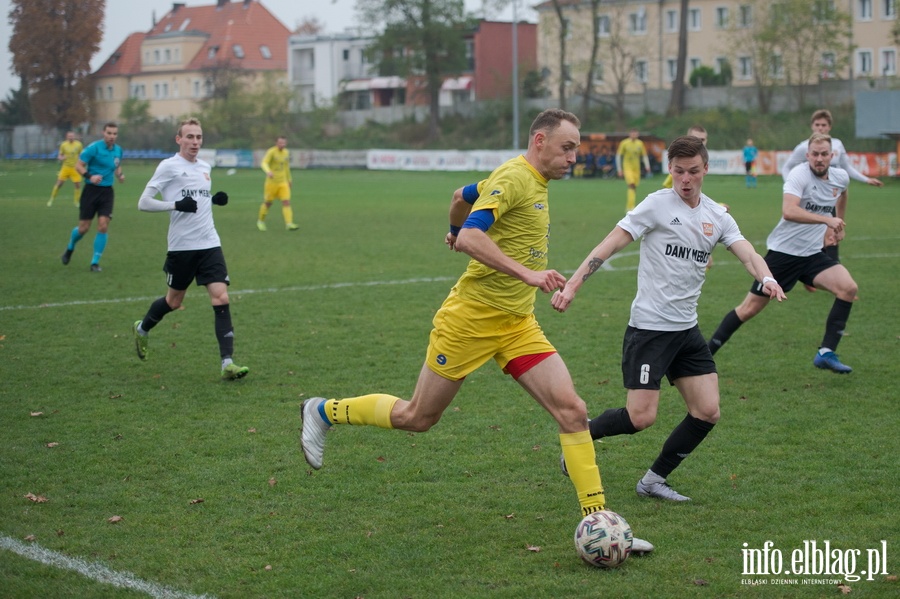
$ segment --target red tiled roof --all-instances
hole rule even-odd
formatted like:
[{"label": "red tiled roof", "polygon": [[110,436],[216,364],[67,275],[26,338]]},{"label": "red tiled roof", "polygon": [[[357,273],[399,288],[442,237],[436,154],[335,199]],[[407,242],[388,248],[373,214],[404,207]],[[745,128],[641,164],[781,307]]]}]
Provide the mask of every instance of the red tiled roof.
[{"label": "red tiled roof", "polygon": [[141,65],[140,58],[140,51],[141,45],[145,37],[145,33],[131,33],[94,74],[94,76],[112,76],[139,73]]},{"label": "red tiled roof", "polygon": [[[140,46],[145,39],[181,34],[202,34],[208,36],[204,44],[193,58],[184,66],[184,70],[196,70],[220,65],[224,62],[247,70],[269,70],[286,71],[288,38],[292,33],[271,12],[256,0],[225,1],[220,4],[202,6],[185,6],[179,2],[146,33],[132,33],[94,75],[101,76],[136,74],[141,72]],[[267,48],[270,58],[263,57],[263,47]],[[238,45],[243,53],[243,58],[236,55]],[[211,58],[210,49],[218,48]]]}]

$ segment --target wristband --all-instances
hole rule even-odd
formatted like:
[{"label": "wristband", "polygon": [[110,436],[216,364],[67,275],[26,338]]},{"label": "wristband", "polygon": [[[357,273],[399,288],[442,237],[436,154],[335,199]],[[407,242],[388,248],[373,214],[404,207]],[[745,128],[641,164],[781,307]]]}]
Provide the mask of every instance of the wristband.
[{"label": "wristband", "polygon": [[764,286],[766,283],[771,282],[777,284],[777,282],[773,277],[765,276],[762,281],[762,285],[760,286]]},{"label": "wristband", "polygon": [[461,230],[461,226],[456,226],[451,224],[449,228],[452,235],[457,236]]}]

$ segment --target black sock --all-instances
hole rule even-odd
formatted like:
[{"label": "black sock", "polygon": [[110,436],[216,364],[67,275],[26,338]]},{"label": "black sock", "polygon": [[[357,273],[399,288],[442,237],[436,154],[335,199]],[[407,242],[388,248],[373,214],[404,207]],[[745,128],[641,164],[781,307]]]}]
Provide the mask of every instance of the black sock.
[{"label": "black sock", "polygon": [[737,315],[734,309],[726,315],[713,335],[708,342],[708,347],[713,355],[729,340],[732,335],[743,323]]},{"label": "black sock", "polygon": [[220,349],[220,355],[222,359],[228,358],[232,357],[234,344],[234,336],[230,311],[229,304],[223,304],[225,305],[213,306],[215,317],[215,331]]},{"label": "black sock", "polygon": [[830,245],[832,246],[827,246],[823,248],[824,253],[834,260],[840,263],[839,256],[839,245]]},{"label": "black sock", "polygon": [[853,303],[836,298],[826,321],[826,328],[821,347],[829,348],[834,351],[843,335]]},{"label": "black sock", "polygon": [[589,423],[589,427],[592,439],[596,440],[604,437],[622,434],[633,434],[637,432],[625,407],[616,409],[609,409],[593,419]]},{"label": "black sock", "polygon": [[161,297],[154,301],[151,305],[148,311],[142,321],[141,327],[145,332],[149,332],[153,328],[164,318],[164,316],[173,310],[166,301],[165,297]]},{"label": "black sock", "polygon": [[714,424],[696,418],[688,414],[684,419],[672,432],[664,444],[661,452],[651,468],[653,472],[664,478],[668,477],[671,473],[703,440],[713,428]]}]

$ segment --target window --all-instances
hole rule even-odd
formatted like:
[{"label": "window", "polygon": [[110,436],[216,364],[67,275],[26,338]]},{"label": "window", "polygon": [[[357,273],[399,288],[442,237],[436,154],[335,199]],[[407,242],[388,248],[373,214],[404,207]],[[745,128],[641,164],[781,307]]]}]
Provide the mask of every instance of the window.
[{"label": "window", "polygon": [[896,51],[894,48],[883,48],[880,53],[880,67],[882,76],[892,76],[897,74]]},{"label": "window", "polygon": [[635,76],[638,82],[643,83],[647,83],[648,79],[648,64],[646,60],[640,59],[642,60],[636,60],[634,64],[634,68]]},{"label": "window", "polygon": [[688,31],[701,31],[701,8],[691,8],[688,12]]},{"label": "window", "polygon": [[596,62],[593,74],[593,82],[596,84],[602,84],[604,81],[604,72],[603,63],[600,61]]},{"label": "window", "polygon": [[677,33],[679,29],[679,14],[677,10],[667,10],[665,16],[665,31],[669,33]]},{"label": "window", "polygon": [[777,79],[783,78],[784,74],[782,55],[776,54],[771,57],[770,62],[770,76]]},{"label": "window", "polygon": [[194,80],[193,83],[193,97],[197,98],[201,97],[201,82],[198,80]]},{"label": "window", "polygon": [[573,35],[572,28],[573,30],[571,19],[565,18],[562,23],[564,28],[565,34],[565,40],[571,40]]},{"label": "window", "polygon": [[131,90],[131,97],[138,99],[144,99],[146,96],[146,90],[144,84],[133,84]]},{"label": "window", "polygon": [[165,49],[164,52],[164,60],[166,64],[170,64],[172,61],[172,57],[171,50],[169,49]]},{"label": "window", "polygon": [[720,57],[715,57],[715,69],[716,73],[721,74],[730,74],[731,69],[730,64],[727,57]]},{"label": "window", "polygon": [[739,27],[744,28],[750,27],[752,24],[752,6],[745,4],[739,6],[738,23]]},{"label": "window", "polygon": [[103,100],[103,90],[102,86],[98,86],[96,89],[96,98],[99,100]]},{"label": "window", "polygon": [[184,20],[179,28],[179,31],[185,31],[189,25],[190,23],[190,18],[188,18]]},{"label": "window", "polygon": [[701,59],[696,57],[691,57],[688,61],[689,67],[689,71],[691,72],[698,68],[702,65]]},{"label": "window", "polygon": [[114,98],[113,92],[113,88],[110,84],[107,87],[107,92],[106,96],[108,100],[113,100]]},{"label": "window", "polygon": [[867,49],[857,50],[857,73],[860,75],[871,76],[873,73],[873,60],[872,51]]},{"label": "window", "polygon": [[643,8],[638,11],[628,14],[629,29],[629,33],[634,34],[646,34],[647,28],[647,19],[646,12]]},{"label": "window", "polygon": [[244,51],[241,44],[234,44],[232,48],[234,56],[239,59],[243,59],[245,56]]},{"label": "window", "polygon": [[749,80],[753,78],[752,59],[750,56],[740,56],[738,59],[738,80]]},{"label": "window", "polygon": [[897,0],[881,0],[882,10],[882,17],[886,19],[895,19],[897,14],[897,8],[896,4]]},{"label": "window", "polygon": [[666,78],[668,82],[674,81],[677,75],[677,59],[669,58],[666,62]]},{"label": "window", "polygon": [[154,64],[160,64],[161,60],[160,50],[156,49],[158,50],[154,50],[153,54],[154,60]]},{"label": "window", "polygon": [[169,94],[169,89],[167,83],[155,83],[154,86],[154,97],[157,99],[163,99],[168,98]]},{"label": "window", "polygon": [[729,24],[729,7],[717,7],[715,11],[715,22],[716,28],[721,29],[726,29]]},{"label": "window", "polygon": [[827,23],[832,22],[835,10],[834,0],[816,0],[813,8],[815,21],[821,23]]},{"label": "window", "polygon": [[259,49],[260,49],[260,53],[263,58],[268,60],[272,58],[272,54],[270,48],[266,45],[261,45]]},{"label": "window", "polygon": [[602,15],[597,17],[597,33],[598,37],[609,37],[611,34],[610,23],[610,19],[609,15]]},{"label": "window", "polygon": [[857,0],[858,12],[858,16],[859,20],[863,20],[867,21],[872,19],[872,0]]},{"label": "window", "polygon": [[824,52],[821,56],[821,79],[833,79],[836,75],[835,69],[836,57],[834,52]]},{"label": "window", "polygon": [[210,46],[208,50],[207,58],[212,59],[216,57],[219,47],[217,46]]},{"label": "window", "polygon": [[342,57],[344,62],[349,61],[350,55],[350,50],[345,48],[342,52]]}]

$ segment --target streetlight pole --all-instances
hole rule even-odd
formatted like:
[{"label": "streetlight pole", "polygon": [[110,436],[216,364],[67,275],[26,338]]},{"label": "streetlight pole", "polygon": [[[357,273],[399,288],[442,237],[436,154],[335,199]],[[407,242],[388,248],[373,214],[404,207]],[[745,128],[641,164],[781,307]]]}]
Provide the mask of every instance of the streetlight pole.
[{"label": "streetlight pole", "polygon": [[519,136],[519,94],[518,71],[518,54],[517,21],[518,23],[517,10],[518,0],[512,0],[513,13],[512,34],[512,64],[513,108],[513,149],[517,151],[520,147]]}]

